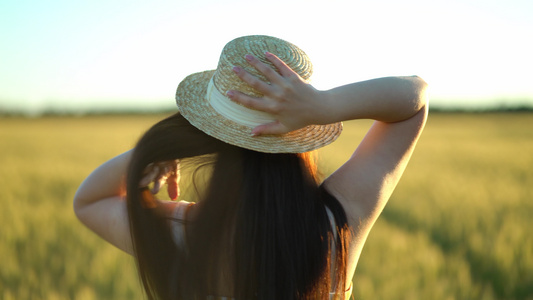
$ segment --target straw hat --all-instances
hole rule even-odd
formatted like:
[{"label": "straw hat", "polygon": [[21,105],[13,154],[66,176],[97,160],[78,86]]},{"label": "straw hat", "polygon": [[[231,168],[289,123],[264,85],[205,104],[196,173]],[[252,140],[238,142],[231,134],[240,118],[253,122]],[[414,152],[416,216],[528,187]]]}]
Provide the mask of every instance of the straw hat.
[{"label": "straw hat", "polygon": [[179,84],[176,94],[176,100],[180,113],[193,125],[207,134],[225,142],[244,148],[261,152],[274,153],[300,153],[310,151],[326,145],[334,141],[340,134],[342,130],[342,123],[323,125],[312,125],[281,135],[269,135],[251,136],[251,129],[258,125],[275,121],[272,115],[247,108],[232,101],[226,97],[227,90],[237,90],[255,97],[259,97],[263,95],[241,80],[232,70],[233,66],[238,66],[266,82],[269,81],[245,60],[245,54],[251,54],[274,69],[276,68],[263,56],[266,51],[273,53],[282,60],[305,80],[309,81],[312,71],[312,66],[310,60],[304,52],[293,44],[277,38],[266,36],[244,36],[229,42],[224,48],[220,57],[217,69],[193,74],[187,77]]}]

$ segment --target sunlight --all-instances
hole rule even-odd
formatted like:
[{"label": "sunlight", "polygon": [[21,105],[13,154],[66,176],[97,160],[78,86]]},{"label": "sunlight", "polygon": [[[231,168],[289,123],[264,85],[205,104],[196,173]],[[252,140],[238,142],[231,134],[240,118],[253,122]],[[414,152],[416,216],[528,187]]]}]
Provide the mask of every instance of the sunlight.
[{"label": "sunlight", "polygon": [[[363,3],[341,0],[325,3],[317,1],[296,1],[287,3],[277,0],[266,6],[232,0],[228,3],[208,2],[201,4],[156,1],[157,5],[137,3],[126,7],[119,3],[99,4],[65,3],[55,0],[44,6],[27,7],[14,4],[5,8],[10,18],[2,19],[2,33],[7,42],[0,50],[2,88],[0,92],[0,108],[26,103],[39,106],[62,102],[77,103],[81,106],[99,105],[117,99],[136,99],[142,103],[173,99],[176,86],[186,76],[192,73],[215,68],[223,45],[235,37],[251,34],[267,34],[288,40],[306,51],[314,64],[313,84],[321,90],[359,80],[394,75],[418,75],[430,82],[432,98],[458,101],[474,99],[476,104],[498,98],[514,101],[518,98],[533,101],[533,87],[526,72],[533,69],[533,46],[527,38],[533,30],[533,20],[525,18],[518,7],[492,3],[482,7],[471,1],[452,1],[441,3],[413,0],[401,2],[386,1]],[[267,22],[262,16],[273,17],[281,21]],[[526,9],[532,4],[512,2]]]}]

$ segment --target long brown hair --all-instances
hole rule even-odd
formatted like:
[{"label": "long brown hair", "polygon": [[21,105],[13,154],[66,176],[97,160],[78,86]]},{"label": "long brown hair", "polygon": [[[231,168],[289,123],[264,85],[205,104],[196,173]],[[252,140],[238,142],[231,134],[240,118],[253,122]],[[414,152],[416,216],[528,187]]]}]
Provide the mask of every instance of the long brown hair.
[{"label": "long brown hair", "polygon": [[[329,299],[329,292],[333,291],[343,295],[346,281],[346,240],[348,236],[346,216],[340,204],[320,186],[310,154],[276,154],[262,153],[236,147],[210,137],[194,127],[178,113],[156,124],[143,135],[134,151],[127,178],[127,203],[135,256],[141,280],[149,299],[204,299],[209,295],[214,295],[220,285],[220,278],[230,278],[234,299]],[[171,238],[170,223],[176,221],[163,218],[153,210],[156,204],[148,190],[137,187],[144,169],[150,163],[178,159],[195,167],[189,176],[197,190],[194,201],[202,204],[194,221],[187,223],[187,249],[178,248]],[[205,183],[195,180],[199,170],[207,166],[209,170]],[[337,227],[333,230],[325,208],[332,210]],[[221,270],[225,270],[230,273],[221,277]],[[331,262],[332,250],[336,259]],[[330,286],[332,277],[336,286]]]}]

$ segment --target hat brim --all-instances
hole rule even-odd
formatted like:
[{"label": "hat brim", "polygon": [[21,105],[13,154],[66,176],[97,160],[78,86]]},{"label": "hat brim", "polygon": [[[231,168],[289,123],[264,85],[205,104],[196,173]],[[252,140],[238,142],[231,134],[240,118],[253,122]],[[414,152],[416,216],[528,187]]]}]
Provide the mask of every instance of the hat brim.
[{"label": "hat brim", "polygon": [[252,128],[239,124],[220,115],[209,103],[205,98],[209,82],[216,70],[211,70],[190,75],[183,80],[179,85],[176,94],[176,100],[179,111],[192,125],[209,135],[230,144],[244,148],[261,152],[272,153],[301,153],[311,151],[322,147],[335,141],[342,131],[342,123],[337,123],[325,125],[312,125],[281,135],[269,135],[251,136],[251,132]]}]

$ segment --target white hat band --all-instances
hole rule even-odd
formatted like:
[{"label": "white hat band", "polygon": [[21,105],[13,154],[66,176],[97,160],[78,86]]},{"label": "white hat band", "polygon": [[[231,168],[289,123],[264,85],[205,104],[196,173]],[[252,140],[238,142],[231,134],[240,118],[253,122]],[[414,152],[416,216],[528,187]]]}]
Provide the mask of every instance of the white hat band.
[{"label": "white hat band", "polygon": [[210,104],[219,114],[228,119],[241,125],[253,128],[259,125],[276,121],[273,115],[263,112],[247,108],[234,102],[218,91],[214,84],[213,76],[208,85],[205,98]]}]

